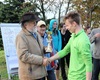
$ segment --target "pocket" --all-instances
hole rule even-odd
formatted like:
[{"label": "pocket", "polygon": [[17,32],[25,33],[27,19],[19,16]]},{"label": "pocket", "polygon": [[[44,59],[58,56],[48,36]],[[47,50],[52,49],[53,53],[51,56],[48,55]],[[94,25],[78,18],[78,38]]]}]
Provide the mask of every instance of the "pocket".
[{"label": "pocket", "polygon": [[32,74],[32,69],[31,65],[29,65],[28,70],[29,74]]},{"label": "pocket", "polygon": [[100,56],[100,51],[97,51],[97,49],[94,53],[95,56],[98,57]]}]

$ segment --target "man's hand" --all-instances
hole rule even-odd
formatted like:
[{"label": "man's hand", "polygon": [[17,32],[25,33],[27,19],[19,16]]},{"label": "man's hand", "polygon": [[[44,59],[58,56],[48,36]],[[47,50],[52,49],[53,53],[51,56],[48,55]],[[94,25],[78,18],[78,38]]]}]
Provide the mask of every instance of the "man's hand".
[{"label": "man's hand", "polygon": [[56,63],[55,66],[52,67],[55,69],[57,69],[58,65]]},{"label": "man's hand", "polygon": [[100,33],[96,33],[94,36],[97,38],[99,38],[100,37]]},{"label": "man's hand", "polygon": [[86,72],[86,80],[91,80],[92,76],[92,72]]},{"label": "man's hand", "polygon": [[44,57],[43,61],[43,65],[46,66],[49,64],[50,64],[50,60],[48,58]]}]

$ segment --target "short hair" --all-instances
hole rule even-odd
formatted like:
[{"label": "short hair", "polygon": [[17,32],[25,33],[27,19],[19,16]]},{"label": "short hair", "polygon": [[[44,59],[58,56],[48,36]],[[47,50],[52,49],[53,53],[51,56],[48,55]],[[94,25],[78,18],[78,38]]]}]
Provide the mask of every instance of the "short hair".
[{"label": "short hair", "polygon": [[59,26],[59,28],[64,28],[62,27],[66,24],[64,23],[60,23]]},{"label": "short hair", "polygon": [[69,19],[70,19],[70,23],[72,23],[74,20],[79,26],[81,22],[81,19],[80,14],[76,11],[72,11],[68,13],[64,18],[64,20]]},{"label": "short hair", "polygon": [[92,27],[88,26],[87,26],[83,29],[86,31],[90,28]]},{"label": "short hair", "polygon": [[23,27],[25,23],[28,22],[32,21],[36,21],[37,19],[36,15],[34,13],[28,12],[29,13],[25,13],[23,16],[22,14],[21,21],[20,22]]}]

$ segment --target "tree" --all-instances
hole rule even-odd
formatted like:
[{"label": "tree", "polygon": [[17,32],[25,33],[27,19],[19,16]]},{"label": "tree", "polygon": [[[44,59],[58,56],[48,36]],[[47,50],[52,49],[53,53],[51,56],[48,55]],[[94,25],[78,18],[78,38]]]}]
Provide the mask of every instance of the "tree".
[{"label": "tree", "polygon": [[69,9],[69,7],[71,0],[68,0],[68,7],[67,5],[65,14],[66,15]]},{"label": "tree", "polygon": [[26,1],[24,0],[17,0],[22,3]]},{"label": "tree", "polygon": [[[5,0],[4,3],[0,2],[0,23],[19,23],[20,22],[20,18],[24,13],[32,11],[30,12],[36,12],[36,9],[34,5],[28,2],[24,2],[24,0]],[[0,49],[3,48],[1,34],[1,29],[0,32]]]},{"label": "tree", "polygon": [[[0,50],[3,49],[3,45],[1,33],[1,27],[0,29]],[[0,2],[0,13],[1,15],[1,11],[3,4],[4,3]]]},{"label": "tree", "polygon": [[[30,12],[36,12],[36,9],[34,5],[28,2],[24,2],[24,0],[18,0],[20,1],[14,0],[5,0],[5,2],[1,8],[0,18],[0,22],[11,23],[9,22],[14,23],[18,23],[20,19],[20,18],[24,13],[32,11]],[[5,16],[5,14],[6,14],[6,15]]]},{"label": "tree", "polygon": [[86,25],[87,26],[99,26],[100,24],[100,17],[99,19],[100,15],[99,12],[100,14],[100,10],[98,9],[100,9],[100,5],[98,4],[100,4],[100,0],[82,0],[76,1],[78,0],[72,0],[72,2],[74,6],[75,9],[81,14],[82,18],[82,23]]}]

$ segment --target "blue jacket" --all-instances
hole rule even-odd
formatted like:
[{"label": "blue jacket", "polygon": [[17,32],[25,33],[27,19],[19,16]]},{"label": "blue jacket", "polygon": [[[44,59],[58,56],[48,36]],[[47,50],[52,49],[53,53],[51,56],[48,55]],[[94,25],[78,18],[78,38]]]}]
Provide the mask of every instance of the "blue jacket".
[{"label": "blue jacket", "polygon": [[61,34],[59,30],[58,31],[58,27],[57,25],[56,29],[58,33],[58,35],[54,35],[53,30],[53,25],[55,21],[56,23],[58,22],[54,19],[53,19],[50,21],[49,30],[52,31],[52,40],[54,47],[54,48],[57,52],[61,50],[62,45]]},{"label": "blue jacket", "polygon": [[[42,37],[42,42],[44,46],[47,46],[48,44],[47,39],[48,41],[48,36],[46,32],[44,35],[44,37]],[[52,70],[53,69],[50,64],[46,67],[48,72],[48,70]],[[50,53],[47,53],[43,56],[50,58],[50,56],[51,58]],[[53,47],[53,51],[55,55],[55,51]],[[56,62],[55,63],[56,65]]]}]

